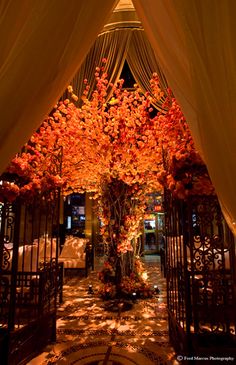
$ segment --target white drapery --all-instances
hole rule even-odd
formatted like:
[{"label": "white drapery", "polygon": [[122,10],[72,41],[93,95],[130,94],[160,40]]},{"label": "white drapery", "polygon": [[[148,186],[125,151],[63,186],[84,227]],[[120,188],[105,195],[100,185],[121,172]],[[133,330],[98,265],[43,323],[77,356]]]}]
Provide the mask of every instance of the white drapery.
[{"label": "white drapery", "polygon": [[117,1],[105,0],[101,1],[93,0],[1,0],[0,7],[0,104],[1,109],[0,128],[0,168],[1,172],[5,169],[7,164],[14,155],[28,139],[34,130],[38,127],[46,115],[52,108],[54,104],[62,94],[66,86],[75,74],[94,41],[110,14]]},{"label": "white drapery", "polygon": [[[151,77],[152,79],[153,72],[157,72],[159,79],[161,88],[165,91],[167,87],[167,83],[158,61],[157,54],[156,57],[146,35],[144,31],[140,29],[136,29],[138,30],[133,31],[129,46],[127,53],[127,61],[131,71],[135,79],[143,92],[148,91],[153,97],[150,82]],[[158,100],[160,101],[154,99],[154,103],[153,103],[157,110],[163,111],[163,100]]]},{"label": "white drapery", "polygon": [[[88,98],[90,98],[96,86],[95,69],[98,66],[103,66],[105,71],[108,75],[108,81],[113,84],[116,83],[122,70],[125,61],[130,40],[131,33],[125,29],[120,29],[100,34],[96,40],[78,71],[70,83],[73,88],[74,92],[79,98],[78,105],[85,87],[84,82],[85,78],[90,86],[88,94]],[[108,91],[107,100],[109,100],[111,93],[111,87]],[[101,63],[104,57],[108,61],[105,63]]]},{"label": "white drapery", "polygon": [[[234,228],[236,219],[236,197],[234,190],[236,183],[236,125],[233,110],[236,93],[236,65],[235,24],[236,0],[133,0],[135,7],[169,84],[181,106],[189,124],[196,144],[203,156],[229,222]],[[49,112],[57,98],[61,95],[77,70],[116,1],[79,0],[39,0],[2,0],[0,6],[0,30],[1,34],[0,47],[0,100],[1,112],[0,157],[0,169],[3,170],[12,156],[39,125],[45,114]]]},{"label": "white drapery", "polygon": [[[154,71],[159,75],[160,83],[164,90],[167,86],[166,81],[150,44],[142,28],[128,28],[122,27],[107,31],[99,35],[86,57],[83,63],[71,82],[74,92],[80,99],[84,90],[85,86],[83,81],[86,79],[90,87],[88,94],[88,98],[90,98],[92,93],[95,88],[96,80],[94,75],[96,66],[102,66],[102,58],[106,58],[107,61],[104,65],[104,70],[108,75],[108,81],[113,84],[117,82],[119,78],[126,59],[131,71],[137,83],[143,92],[149,91],[151,93],[150,80]],[[153,103],[158,110],[162,110],[162,105],[163,101],[157,101]],[[112,94],[111,87],[108,91],[107,100],[109,100]],[[64,95],[66,98],[66,93]]]},{"label": "white drapery", "polygon": [[152,46],[158,58],[168,82],[181,106],[190,127],[195,143],[202,154],[207,166],[225,215],[232,228],[236,234],[236,196],[235,192],[236,180],[236,123],[233,109],[236,101],[236,30],[235,26],[236,2],[231,0],[133,0],[134,5]]}]

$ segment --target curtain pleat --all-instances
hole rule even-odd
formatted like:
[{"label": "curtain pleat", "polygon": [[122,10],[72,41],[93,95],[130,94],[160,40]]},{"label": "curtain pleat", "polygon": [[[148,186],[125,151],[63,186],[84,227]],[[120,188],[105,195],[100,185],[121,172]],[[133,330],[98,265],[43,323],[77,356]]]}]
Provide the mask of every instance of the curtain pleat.
[{"label": "curtain pleat", "polygon": [[[159,76],[161,86],[164,91],[167,87],[167,82],[153,51],[151,46],[143,30],[141,29],[123,28],[110,31],[100,34],[87,56],[81,67],[71,82],[74,92],[80,99],[85,87],[84,82],[85,78],[90,86],[88,97],[89,99],[92,93],[95,88],[96,84],[95,76],[94,75],[96,66],[101,66],[103,57],[107,59],[104,69],[107,73],[109,83],[115,83],[118,81],[124,65],[124,61],[127,60],[131,71],[137,83],[145,94],[146,90],[151,93],[150,79],[155,71]],[[162,110],[162,101],[158,101],[153,103],[157,110]],[[111,87],[108,91],[107,100],[111,97]],[[65,93],[63,97],[67,97]]]},{"label": "curtain pleat", "polygon": [[[117,82],[121,73],[127,53],[127,50],[129,46],[131,34],[129,30],[125,29],[120,29],[109,32],[106,32],[99,35],[80,68],[71,82],[74,92],[80,99],[85,87],[84,82],[85,78],[90,86],[88,98],[91,98],[91,95],[96,86],[95,69],[98,65],[98,67],[104,66],[104,70],[108,75],[108,82],[113,84]],[[112,92],[111,87],[108,90],[107,101],[111,96]],[[101,63],[103,58],[107,60],[105,64]],[[77,104],[80,104],[79,100]]]},{"label": "curtain pleat", "polygon": [[[180,105],[188,121],[196,145],[202,156],[204,155],[200,141],[200,133],[198,124],[196,107],[193,102],[190,72],[190,64],[187,56],[184,26],[181,19],[177,17],[172,0],[133,0],[133,3],[144,28],[145,32],[168,83]],[[188,0],[191,3],[195,0]]]},{"label": "curtain pleat", "polygon": [[236,97],[236,29],[235,24],[236,4],[234,0],[149,0],[132,0],[148,38],[159,61],[163,71],[184,113],[191,130],[194,140],[206,163],[218,196],[224,209],[226,218],[232,229],[236,234],[236,196],[235,192],[236,180],[236,126],[234,114],[234,109]]},{"label": "curtain pleat", "polygon": [[[167,82],[158,62],[151,46],[143,30],[139,29],[134,29],[131,34],[132,34],[128,50],[127,57],[127,61],[129,65],[131,71],[137,83],[144,92],[148,91],[152,96],[150,81],[154,72],[158,74],[160,82],[160,85],[164,92],[164,95],[167,87]],[[153,104],[158,111],[163,111],[162,104],[164,99],[154,102]]]},{"label": "curtain pleat", "polygon": [[4,171],[9,161],[28,139],[33,132],[41,123],[45,115],[50,112],[54,104],[62,94],[69,82],[80,66],[87,53],[110,14],[117,1],[113,0],[107,0],[99,1],[99,7],[97,0],[59,0],[1,0],[0,5],[0,99],[1,116],[0,125],[0,171]]}]

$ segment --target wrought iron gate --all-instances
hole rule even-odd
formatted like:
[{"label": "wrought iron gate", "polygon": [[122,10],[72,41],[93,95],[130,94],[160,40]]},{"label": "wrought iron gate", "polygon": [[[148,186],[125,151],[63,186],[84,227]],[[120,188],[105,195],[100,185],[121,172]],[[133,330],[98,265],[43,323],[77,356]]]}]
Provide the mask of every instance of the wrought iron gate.
[{"label": "wrought iron gate", "polygon": [[206,355],[213,356],[219,354],[236,355],[236,278],[235,245],[234,238],[223,217],[217,199],[213,197],[193,197],[185,201],[176,200],[166,193],[165,199],[166,221],[166,268],[170,339],[177,353],[192,356]]},{"label": "wrought iron gate", "polygon": [[35,198],[27,203],[19,199],[11,203],[6,201],[0,204],[0,351],[1,365],[16,365],[23,364],[38,351],[49,341],[55,340],[56,322],[56,313],[57,301],[61,299],[62,287],[62,266],[58,265],[59,243],[58,235],[59,231],[59,191],[50,192],[50,201],[46,195]]}]

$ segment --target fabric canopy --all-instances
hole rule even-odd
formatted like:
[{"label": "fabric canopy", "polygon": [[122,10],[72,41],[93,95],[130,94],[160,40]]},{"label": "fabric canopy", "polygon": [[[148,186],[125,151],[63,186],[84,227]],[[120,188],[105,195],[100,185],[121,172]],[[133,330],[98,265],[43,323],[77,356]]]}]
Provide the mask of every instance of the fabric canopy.
[{"label": "fabric canopy", "polygon": [[[130,41],[130,35],[132,34],[125,29],[121,29],[113,32],[107,32],[99,35],[97,39],[94,44],[90,50],[83,63],[76,74],[73,79],[70,83],[73,88],[74,92],[79,98],[78,105],[85,87],[84,82],[85,78],[90,86],[88,97],[89,99],[93,91],[94,91],[96,83],[95,72],[95,68],[98,66],[103,66],[105,71],[108,75],[109,83],[116,83],[122,70],[127,53],[127,49]],[[106,58],[107,62],[103,64],[102,59]],[[109,100],[110,96],[109,92],[106,99]],[[111,87],[110,90],[111,93]]]},{"label": "fabric canopy", "polygon": [[236,32],[235,24],[236,4],[235,0],[164,0],[132,0],[147,35],[158,58],[168,82],[181,106],[191,130],[196,145],[202,154],[207,166],[225,215],[232,229],[236,234],[236,195],[234,190],[236,185],[236,124],[233,110],[236,98],[236,46],[235,42]]},{"label": "fabric canopy", "polygon": [[[236,225],[236,197],[234,190],[236,183],[236,126],[233,110],[236,93],[236,65],[235,24],[236,4],[235,0],[132,0],[145,31],[168,82],[181,106],[192,132],[196,144],[203,156],[228,220],[233,229]],[[26,141],[63,92],[82,62],[116,2],[108,0],[69,0],[2,0],[0,6],[0,29],[2,37],[0,43],[0,104],[1,108],[0,167],[2,172],[12,156]]]},{"label": "fabric canopy", "polygon": [[[138,85],[139,85],[143,92],[148,91],[153,97],[150,82],[151,77],[152,79],[153,72],[157,73],[159,78],[161,88],[166,92],[167,86],[167,82],[165,77],[162,71],[157,58],[155,55],[153,50],[144,31],[139,29],[140,30],[133,31],[129,46],[127,53],[127,61],[129,65],[131,71]],[[163,100],[155,101],[154,104],[157,110],[163,111]]]},{"label": "fabric canopy", "polygon": [[[166,80],[149,42],[143,30],[139,27],[135,28],[119,27],[101,33],[96,40],[78,71],[70,83],[73,88],[74,92],[80,99],[85,87],[84,82],[85,78],[90,86],[88,97],[89,99],[95,87],[96,80],[94,75],[96,66],[104,65],[104,70],[108,75],[109,83],[115,84],[120,77],[124,64],[125,60],[127,60],[131,71],[136,81],[144,93],[147,91],[151,92],[150,80],[154,71],[159,75],[160,82],[163,89],[167,87]],[[157,101],[154,105],[158,110],[162,110],[162,101]],[[112,91],[110,87],[110,94],[108,91],[107,100],[111,98]],[[105,64],[101,63],[103,58],[108,59]],[[66,97],[66,92],[63,96]]]},{"label": "fabric canopy", "polygon": [[105,0],[99,2],[99,8],[97,0],[49,0],[2,0],[0,4],[0,94],[1,117],[0,126],[0,170],[3,171],[14,154],[19,151],[22,146],[28,139],[32,133],[41,123],[44,117],[52,108],[79,67],[94,41],[110,14],[117,1]]}]

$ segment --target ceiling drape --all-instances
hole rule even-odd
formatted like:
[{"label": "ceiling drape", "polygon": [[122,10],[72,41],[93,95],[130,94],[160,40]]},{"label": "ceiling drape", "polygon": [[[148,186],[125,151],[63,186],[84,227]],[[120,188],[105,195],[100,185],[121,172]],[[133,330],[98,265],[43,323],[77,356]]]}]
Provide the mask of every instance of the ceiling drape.
[{"label": "ceiling drape", "polygon": [[[160,82],[160,85],[163,90],[166,90],[167,86],[167,82],[152,48],[143,29],[133,29],[132,34],[128,49],[127,56],[127,61],[131,71],[137,83],[145,94],[147,90],[152,96],[150,80],[154,72],[158,74]],[[157,101],[156,99],[153,103],[157,110],[161,111],[163,110],[162,106],[163,100]],[[153,95],[154,101],[155,99]]]},{"label": "ceiling drape", "polygon": [[46,114],[50,111],[54,104],[62,94],[66,86],[75,74],[94,41],[110,14],[117,1],[107,0],[99,1],[99,7],[97,0],[44,0],[1,0],[0,5],[0,103],[1,110],[0,127],[0,170],[3,171],[11,158],[29,138],[32,133],[40,124]]},{"label": "ceiling drape", "polygon": [[[90,98],[96,84],[96,80],[94,75],[96,66],[101,66],[103,57],[107,59],[104,70],[108,75],[108,82],[113,84],[117,82],[120,77],[124,64],[125,60],[127,60],[131,71],[136,81],[143,93],[147,91],[151,92],[150,80],[152,77],[154,71],[159,75],[160,83],[163,89],[166,89],[167,83],[163,73],[150,44],[143,30],[139,28],[124,28],[110,30],[100,34],[93,45],[80,68],[71,82],[74,92],[79,98],[81,97],[85,86],[83,81],[86,79],[90,87],[88,98]],[[158,110],[162,110],[162,101],[157,101],[153,103]],[[107,101],[111,96],[112,90],[108,88]]]},{"label": "ceiling drape", "polygon": [[[99,67],[104,66],[104,70],[108,75],[108,83],[116,83],[119,78],[121,72],[126,58],[127,50],[129,46],[131,33],[126,29],[121,29],[119,30],[115,30],[111,32],[106,32],[99,35],[89,52],[80,68],[70,83],[73,88],[74,92],[80,99],[85,87],[84,82],[85,78],[90,86],[90,89],[88,94],[88,98],[90,98],[92,93],[95,88],[96,84],[95,73],[95,69],[98,65]],[[111,87],[108,91],[107,100],[110,98],[112,92]],[[107,59],[106,63],[102,63],[103,58]]]},{"label": "ceiling drape", "polygon": [[202,154],[207,166],[225,215],[232,228],[236,234],[236,196],[235,192],[236,180],[236,123],[234,113],[234,108],[236,97],[236,30],[235,26],[236,4],[235,0],[164,0],[132,0],[152,46],[159,60],[168,82],[181,106],[189,125],[196,144]]}]

